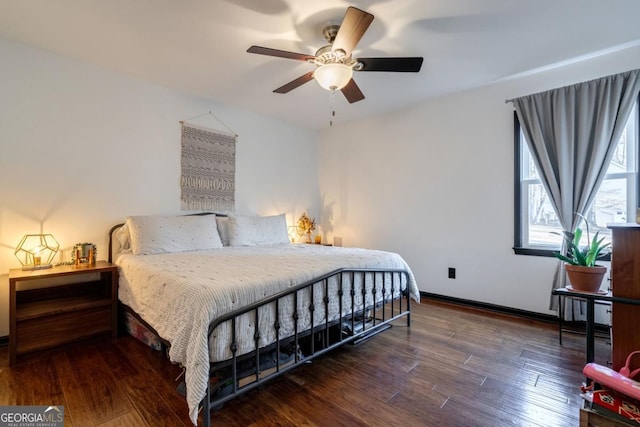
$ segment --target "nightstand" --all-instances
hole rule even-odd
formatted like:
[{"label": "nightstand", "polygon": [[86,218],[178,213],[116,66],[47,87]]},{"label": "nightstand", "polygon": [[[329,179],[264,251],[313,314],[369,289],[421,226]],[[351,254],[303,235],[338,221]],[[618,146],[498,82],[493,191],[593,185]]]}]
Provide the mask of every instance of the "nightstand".
[{"label": "nightstand", "polygon": [[82,264],[78,266],[60,266],[42,270],[26,271],[15,269],[9,270],[10,300],[10,341],[9,352],[11,365],[15,364],[17,356],[35,351],[56,347],[60,345],[99,335],[107,335],[115,340],[117,336],[117,296],[118,274],[117,266],[105,261],[98,261],[94,265]]}]

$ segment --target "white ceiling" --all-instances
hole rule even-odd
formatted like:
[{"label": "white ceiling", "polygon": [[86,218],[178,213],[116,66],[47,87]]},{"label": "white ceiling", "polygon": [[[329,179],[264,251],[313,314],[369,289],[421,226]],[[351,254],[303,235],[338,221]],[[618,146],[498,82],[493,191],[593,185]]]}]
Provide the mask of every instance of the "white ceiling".
[{"label": "white ceiling", "polygon": [[351,5],[372,13],[375,19],[353,53],[354,57],[424,56],[421,73],[355,73],[354,78],[367,99],[349,105],[341,94],[335,94],[336,123],[375,115],[409,106],[440,95],[484,85],[518,74],[640,43],[640,0],[356,0],[349,2],[332,0],[0,0],[0,36],[125,73],[158,84],[212,99],[217,103],[243,108],[315,129],[328,127],[330,94],[312,81],[286,95],[274,94],[272,90],[311,70],[314,66],[303,62],[246,53],[247,47],[255,45],[312,54],[325,43],[320,31],[326,24],[339,24],[347,7]]}]

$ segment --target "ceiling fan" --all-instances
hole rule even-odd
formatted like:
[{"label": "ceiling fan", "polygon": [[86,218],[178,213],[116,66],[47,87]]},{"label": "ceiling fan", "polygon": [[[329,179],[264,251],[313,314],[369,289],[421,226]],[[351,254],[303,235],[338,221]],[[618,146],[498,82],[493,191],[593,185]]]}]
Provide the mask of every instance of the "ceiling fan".
[{"label": "ceiling fan", "polygon": [[353,71],[414,72],[419,72],[423,61],[422,57],[352,58],[352,51],[365,33],[374,18],[372,14],[353,7],[348,7],[345,14],[341,25],[331,25],[323,28],[323,35],[329,44],[318,49],[315,55],[311,55],[286,51],[258,46],[251,46],[246,52],[308,62],[314,64],[317,68],[274,90],[275,93],[285,94],[315,78],[320,86],[330,91],[341,90],[348,102],[353,103],[365,98],[363,93],[352,78]]}]

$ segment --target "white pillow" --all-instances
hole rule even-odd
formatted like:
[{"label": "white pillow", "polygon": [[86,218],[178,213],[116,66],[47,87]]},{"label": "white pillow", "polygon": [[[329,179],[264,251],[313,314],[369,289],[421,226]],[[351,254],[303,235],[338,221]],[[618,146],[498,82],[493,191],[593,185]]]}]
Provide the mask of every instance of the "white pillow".
[{"label": "white pillow", "polygon": [[131,243],[131,249],[134,254],[138,255],[179,252],[212,249],[222,247],[214,215],[206,215],[204,216],[135,216],[126,218],[126,224],[129,230]]},{"label": "white pillow", "polygon": [[285,214],[271,216],[230,216],[228,220],[230,246],[249,246],[269,244],[290,243],[287,231],[287,227]]},{"label": "white pillow", "polygon": [[223,246],[230,246],[229,235],[229,228],[228,217],[216,216],[217,227],[220,237]]},{"label": "white pillow", "polygon": [[118,228],[114,233],[114,238],[118,241],[121,250],[126,250],[130,249],[130,235],[128,227],[126,223]]}]

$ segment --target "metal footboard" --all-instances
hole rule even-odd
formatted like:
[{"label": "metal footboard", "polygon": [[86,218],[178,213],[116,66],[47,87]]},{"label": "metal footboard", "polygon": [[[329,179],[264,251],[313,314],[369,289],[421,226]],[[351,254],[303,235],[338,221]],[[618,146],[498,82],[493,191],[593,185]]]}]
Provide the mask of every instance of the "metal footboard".
[{"label": "metal footboard", "polygon": [[[224,324],[232,330],[229,347],[232,357],[227,361],[211,363],[209,384],[201,406],[203,427],[211,426],[211,411],[237,396],[260,386],[266,381],[292,369],[301,363],[311,360],[335,348],[348,343],[356,343],[390,327],[391,322],[406,315],[408,327],[411,321],[410,315],[409,274],[406,270],[394,269],[339,269],[286,290],[216,319],[209,325],[209,336]],[[239,319],[250,315],[254,323],[253,350],[240,354],[236,330]],[[275,310],[274,323],[265,325],[276,338],[267,345],[261,345],[261,314],[266,309]],[[282,322],[288,319],[293,323],[293,330],[284,335]],[[288,312],[283,311],[287,298],[293,309]],[[301,318],[309,319],[309,325],[301,325]],[[330,307],[337,307],[337,313],[330,315]],[[325,310],[317,315],[316,310]],[[272,363],[264,363],[266,358]]]}]

